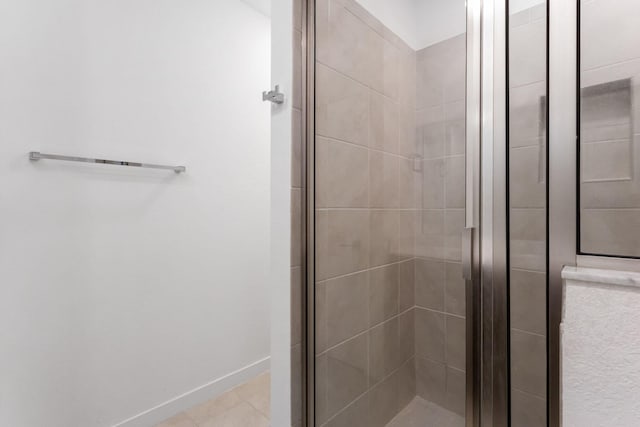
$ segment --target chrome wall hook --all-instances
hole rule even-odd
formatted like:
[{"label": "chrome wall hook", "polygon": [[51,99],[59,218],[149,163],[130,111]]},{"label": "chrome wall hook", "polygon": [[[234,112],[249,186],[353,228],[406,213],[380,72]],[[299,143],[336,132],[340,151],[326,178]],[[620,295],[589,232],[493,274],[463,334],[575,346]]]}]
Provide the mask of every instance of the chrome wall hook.
[{"label": "chrome wall hook", "polygon": [[263,101],[267,101],[271,102],[275,104],[283,104],[284,102],[284,94],[279,91],[279,85],[276,85],[274,90],[268,91],[269,92],[265,91],[263,93]]}]

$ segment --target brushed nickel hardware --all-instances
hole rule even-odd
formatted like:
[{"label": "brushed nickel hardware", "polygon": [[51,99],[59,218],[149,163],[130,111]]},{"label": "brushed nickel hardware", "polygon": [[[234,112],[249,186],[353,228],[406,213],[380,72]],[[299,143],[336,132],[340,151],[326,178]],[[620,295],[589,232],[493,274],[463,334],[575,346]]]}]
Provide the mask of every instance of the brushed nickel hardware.
[{"label": "brushed nickel hardware", "polygon": [[29,159],[32,161],[37,161],[45,159],[50,160],[68,161],[88,163],[105,164],[110,165],[134,167],[155,169],[172,170],[176,173],[181,173],[186,172],[186,166],[179,166],[161,165],[135,162],[112,160],[71,156],[51,154],[47,154],[34,151],[29,153]]}]

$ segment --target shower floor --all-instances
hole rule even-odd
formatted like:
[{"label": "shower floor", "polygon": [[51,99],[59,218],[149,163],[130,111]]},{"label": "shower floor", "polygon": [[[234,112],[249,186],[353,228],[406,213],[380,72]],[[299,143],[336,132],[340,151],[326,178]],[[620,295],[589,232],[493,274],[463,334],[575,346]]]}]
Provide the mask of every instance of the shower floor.
[{"label": "shower floor", "polygon": [[465,421],[463,417],[455,413],[445,409],[433,403],[427,401],[419,397],[415,397],[409,405],[402,410],[396,417],[387,424],[387,427],[465,427]]},{"label": "shower floor", "polygon": [[[154,427],[270,427],[270,373],[265,373],[231,390],[216,398],[182,412],[171,418]],[[388,423],[386,427],[465,427],[464,418],[457,414],[416,396],[393,420]]]}]

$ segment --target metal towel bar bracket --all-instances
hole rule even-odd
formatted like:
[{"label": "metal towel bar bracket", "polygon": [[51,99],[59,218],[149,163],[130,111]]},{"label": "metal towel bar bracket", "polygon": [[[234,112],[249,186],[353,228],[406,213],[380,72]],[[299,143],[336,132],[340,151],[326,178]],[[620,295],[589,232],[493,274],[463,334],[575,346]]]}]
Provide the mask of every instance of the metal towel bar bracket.
[{"label": "metal towel bar bracket", "polygon": [[276,85],[274,90],[268,91],[264,91],[262,95],[263,102],[267,101],[271,102],[275,104],[283,104],[285,100],[285,98],[284,94],[280,92],[279,87],[279,85]]},{"label": "metal towel bar bracket", "polygon": [[101,159],[70,156],[47,154],[34,151],[29,153],[29,160],[36,161],[45,159],[52,160],[70,161],[77,162],[92,163],[143,168],[147,168],[168,170],[172,170],[176,173],[181,173],[186,172],[186,166],[179,166],[161,165],[145,163],[122,161]]}]

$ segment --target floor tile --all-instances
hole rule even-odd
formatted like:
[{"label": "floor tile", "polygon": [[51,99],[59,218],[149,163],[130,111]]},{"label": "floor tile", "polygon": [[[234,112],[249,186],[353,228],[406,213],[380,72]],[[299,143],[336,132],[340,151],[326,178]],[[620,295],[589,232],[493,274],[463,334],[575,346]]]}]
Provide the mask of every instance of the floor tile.
[{"label": "floor tile", "polygon": [[258,376],[251,380],[233,389],[234,392],[243,400],[247,400],[256,395],[269,394],[270,388],[270,375],[268,372]]},{"label": "floor tile", "polygon": [[167,420],[162,423],[155,426],[156,427],[198,427],[196,423],[185,413],[181,413]]},{"label": "floor tile", "polygon": [[269,427],[269,420],[256,409],[248,403],[243,402],[238,405],[223,413],[211,419],[199,424],[199,427]]},{"label": "floor tile", "polygon": [[187,415],[193,419],[198,424],[220,415],[225,412],[241,403],[242,399],[232,390],[222,395],[217,398],[203,403],[185,411]]},{"label": "floor tile", "polygon": [[266,372],[213,399],[193,407],[154,427],[264,427],[268,427],[270,422],[270,373]]},{"label": "floor tile", "polygon": [[427,401],[419,397],[417,397],[392,420],[387,425],[387,427],[465,427],[465,422],[464,418],[433,403]]}]

